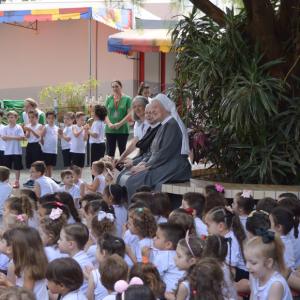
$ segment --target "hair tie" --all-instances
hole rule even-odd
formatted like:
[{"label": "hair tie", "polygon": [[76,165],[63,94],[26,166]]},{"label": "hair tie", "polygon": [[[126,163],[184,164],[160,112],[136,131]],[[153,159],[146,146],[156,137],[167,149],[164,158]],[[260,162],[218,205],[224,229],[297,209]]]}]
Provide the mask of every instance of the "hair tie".
[{"label": "hair tie", "polygon": [[252,217],[254,213],[258,212],[255,210],[253,210],[249,215],[248,217]]},{"label": "hair tie", "polygon": [[155,195],[157,193],[153,192],[152,195]]},{"label": "hair tie", "polygon": [[220,193],[222,193],[224,189],[221,185],[215,184],[215,186],[216,190]]},{"label": "hair tie", "polygon": [[194,296],[197,292],[195,289],[193,292]]},{"label": "hair tie", "polygon": [[245,198],[250,198],[251,196],[250,192],[251,194],[251,191],[243,190],[243,192],[241,196]]},{"label": "hair tie", "polygon": [[264,244],[269,242],[269,241],[273,240],[275,236],[275,232],[271,231],[268,231],[268,229],[264,227],[262,228],[255,229],[255,232],[257,236],[262,236],[263,242]]},{"label": "hair tie", "polygon": [[185,211],[189,213],[191,215],[193,215],[193,209],[189,208],[186,208]]},{"label": "hair tie", "polygon": [[189,229],[186,234],[186,235],[185,239],[188,247],[193,257],[195,258],[195,256],[189,244]]},{"label": "hair tie", "polygon": [[55,204],[59,206],[63,206],[63,204],[59,202],[55,201],[54,202]]},{"label": "hair tie", "polygon": [[255,211],[257,208],[257,206],[255,204],[253,208]]},{"label": "hair tie", "polygon": [[143,210],[143,208],[139,208],[139,212],[142,212]]},{"label": "hair tie", "polygon": [[19,215],[18,215],[17,219],[21,221],[22,223],[24,220],[24,219],[21,214]]},{"label": "hair tie", "polygon": [[115,220],[113,214],[109,213],[105,213],[104,211],[99,211],[98,216],[98,220],[99,222],[103,220],[105,218],[109,219],[111,222],[115,222],[113,221]]},{"label": "hair tie", "polygon": [[117,281],[114,285],[114,290],[119,293],[122,294],[122,300],[124,300],[124,294],[126,290],[127,290],[130,285],[142,285],[144,284],[142,280],[141,279],[137,277],[133,277],[129,283],[129,285],[126,281],[122,280]]},{"label": "hair tie", "polygon": [[63,212],[64,211],[59,208],[55,209],[53,208],[49,216],[50,219],[54,220],[58,219],[62,214]]},{"label": "hair tie", "polygon": [[119,240],[115,240],[115,242],[121,242]]}]

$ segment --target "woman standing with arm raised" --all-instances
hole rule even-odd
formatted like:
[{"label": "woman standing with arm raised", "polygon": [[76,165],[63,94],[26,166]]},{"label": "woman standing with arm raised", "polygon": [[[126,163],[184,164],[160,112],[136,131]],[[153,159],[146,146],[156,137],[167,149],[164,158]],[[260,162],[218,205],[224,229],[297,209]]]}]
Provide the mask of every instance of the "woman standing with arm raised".
[{"label": "woman standing with arm raised", "polygon": [[131,105],[132,101],[130,97],[122,93],[122,83],[118,80],[114,80],[111,85],[113,90],[114,94],[107,98],[104,104],[108,110],[108,115],[105,120],[106,124],[105,130],[107,142],[107,152],[109,156],[114,158],[115,154],[116,146],[117,141],[120,155],[125,151],[126,147],[127,140],[130,132],[129,124],[129,120],[131,116]]}]

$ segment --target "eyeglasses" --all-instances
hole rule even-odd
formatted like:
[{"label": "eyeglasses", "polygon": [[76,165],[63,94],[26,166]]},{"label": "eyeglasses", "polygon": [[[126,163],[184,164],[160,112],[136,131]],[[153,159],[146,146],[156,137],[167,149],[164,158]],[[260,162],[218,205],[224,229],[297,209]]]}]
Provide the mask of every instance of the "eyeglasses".
[{"label": "eyeglasses", "polygon": [[36,172],[38,171],[35,171],[29,170],[31,174],[32,173]]}]

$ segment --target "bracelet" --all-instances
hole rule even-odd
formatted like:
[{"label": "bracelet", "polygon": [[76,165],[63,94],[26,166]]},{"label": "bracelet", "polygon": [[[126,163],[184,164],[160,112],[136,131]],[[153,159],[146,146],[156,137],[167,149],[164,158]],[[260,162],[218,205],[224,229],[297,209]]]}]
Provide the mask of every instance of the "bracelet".
[{"label": "bracelet", "polygon": [[117,125],[114,125],[117,130],[118,130],[118,129]]}]

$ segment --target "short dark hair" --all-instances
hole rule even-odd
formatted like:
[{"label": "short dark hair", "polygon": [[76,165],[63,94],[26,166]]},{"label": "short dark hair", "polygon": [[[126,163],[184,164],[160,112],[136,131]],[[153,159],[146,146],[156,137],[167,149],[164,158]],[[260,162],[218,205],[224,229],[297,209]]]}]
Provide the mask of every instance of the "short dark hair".
[{"label": "short dark hair", "polygon": [[246,223],[246,230],[252,234],[252,235],[256,236],[256,229],[262,228],[266,228],[270,229],[271,227],[269,216],[269,214],[265,212],[254,212],[252,215],[247,218]]},{"label": "short dark hair", "polygon": [[166,222],[167,223],[162,223],[158,224],[158,228],[161,230],[166,242],[170,241],[171,242],[173,246],[173,250],[176,250],[177,245],[180,240],[185,238],[186,232],[184,228],[180,225],[179,224]]},{"label": "short dark hair", "polygon": [[150,211],[149,205],[143,201],[139,200],[138,201],[132,204],[128,207],[128,212],[135,210],[137,208],[148,208]]},{"label": "short dark hair", "polygon": [[[125,292],[124,293],[124,299],[135,299],[152,300],[156,300],[156,297],[152,290],[146,285],[129,285]],[[116,300],[120,300],[123,299],[122,296],[122,294],[118,293],[116,296]]]},{"label": "short dark hair", "polygon": [[51,115],[54,116],[56,119],[57,117],[57,112],[54,110],[50,110],[46,112],[46,118],[49,118],[47,117]]},{"label": "short dark hair", "polygon": [[65,179],[63,178],[67,176],[67,175],[71,175],[72,177],[73,174],[71,170],[64,170],[62,171],[61,172],[61,179]]},{"label": "short dark hair", "polygon": [[101,251],[105,250],[107,255],[117,254],[121,257],[124,258],[125,256],[125,244],[122,238],[117,237],[107,232],[106,232],[98,239],[97,243],[99,246]]},{"label": "short dark hair", "polygon": [[49,263],[46,270],[46,278],[50,281],[54,282],[56,284],[63,284],[72,291],[79,289],[82,285],[84,280],[83,273],[81,268],[77,261],[69,257],[61,258],[56,259]]},{"label": "short dark hair", "polygon": [[85,212],[86,213],[88,214],[89,212],[93,215],[97,212],[101,210],[107,213],[113,213],[114,215],[114,210],[113,206],[110,208],[105,200],[101,199],[102,200],[95,200],[88,202],[84,208]]},{"label": "short dark hair", "polygon": [[246,214],[248,215],[253,211],[254,207],[254,200],[252,196],[251,195],[247,198],[242,196],[243,194],[241,191],[234,196],[234,199],[235,197],[237,202],[238,208],[242,208],[245,213]]},{"label": "short dark hair", "polygon": [[37,172],[41,172],[42,176],[45,173],[46,167],[45,163],[42,161],[37,161],[33,163],[32,162],[31,167],[35,168]]},{"label": "short dark hair", "polygon": [[70,167],[70,170],[73,171],[78,175],[82,174],[81,173],[81,171],[80,167],[77,166],[72,164]]},{"label": "short dark hair", "polygon": [[276,206],[277,208],[277,201],[270,197],[267,197],[260,199],[257,204],[257,211],[263,210],[264,211],[269,213],[269,215]]},{"label": "short dark hair", "polygon": [[59,202],[59,199],[53,194],[46,194],[42,196],[37,199],[37,202],[42,205],[42,204],[50,202],[54,203],[54,201]]},{"label": "short dark hair", "polygon": [[108,290],[114,290],[114,285],[117,281],[122,280],[127,280],[128,274],[128,266],[124,259],[119,256],[120,255],[114,254],[107,258],[102,261],[99,267],[99,272],[101,276],[101,281],[103,286]]},{"label": "short dark hair", "polygon": [[0,181],[3,182],[4,182],[9,178],[10,174],[10,169],[4,166],[0,166]]},{"label": "short dark hair", "polygon": [[295,194],[291,193],[283,193],[279,195],[278,199],[281,198],[293,198],[297,200],[298,200],[297,196]]},{"label": "short dark hair", "polygon": [[104,121],[107,115],[108,115],[108,111],[106,107],[104,105],[96,104],[97,105],[93,105],[92,110],[94,110],[95,113],[98,118],[102,121]]},{"label": "short dark hair", "polygon": [[63,229],[65,232],[67,241],[72,241],[76,242],[78,249],[82,250],[85,246],[88,241],[89,237],[89,231],[86,225],[82,223],[75,223],[71,224],[68,224],[63,227]]},{"label": "short dark hair", "polygon": [[140,186],[136,188],[136,193],[143,192],[152,192],[153,190],[150,186],[144,185],[140,185]]},{"label": "short dark hair", "polygon": [[290,210],[291,210],[295,217],[296,217],[300,218],[300,201],[297,199],[293,197],[294,198],[288,197],[285,198],[278,202],[278,206],[276,207],[284,207]]},{"label": "short dark hair", "polygon": [[196,215],[198,216],[202,214],[205,204],[205,197],[203,194],[195,192],[190,192],[183,194],[182,198],[187,202],[190,208],[195,210],[196,211]]},{"label": "short dark hair", "polygon": [[29,115],[29,114],[33,114],[37,119],[39,116],[38,112],[35,110],[30,110],[28,113],[28,117]]}]

